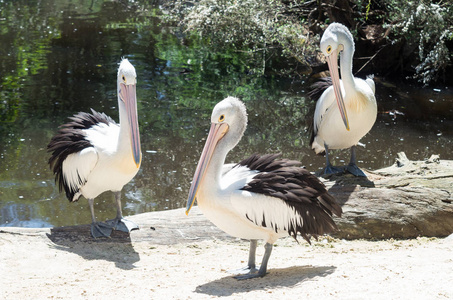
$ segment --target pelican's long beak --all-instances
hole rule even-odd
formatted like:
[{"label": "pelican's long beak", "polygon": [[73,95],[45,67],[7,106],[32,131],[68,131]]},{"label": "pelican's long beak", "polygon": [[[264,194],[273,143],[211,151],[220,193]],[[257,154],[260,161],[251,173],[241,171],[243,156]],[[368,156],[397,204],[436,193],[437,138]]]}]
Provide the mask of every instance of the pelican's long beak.
[{"label": "pelican's long beak", "polygon": [[198,188],[204,177],[206,171],[211,159],[213,153],[216,147],[219,140],[223,138],[229,127],[227,123],[212,123],[210,129],[204,148],[199,161],[193,178],[188,197],[186,209],[186,214],[187,216],[194,203],[197,194]]},{"label": "pelican's long beak", "polygon": [[128,84],[120,83],[120,90],[119,95],[121,99],[124,103],[126,108],[127,118],[129,122],[133,158],[135,163],[137,167],[139,167],[141,160],[140,138],[139,133],[138,121],[137,112],[136,89],[136,84]]},{"label": "pelican's long beak", "polygon": [[341,90],[339,78],[338,65],[338,51],[334,50],[330,55],[326,57],[333,84],[335,96],[340,112],[342,118],[345,126],[348,131],[350,130],[349,125],[346,108],[344,102],[343,96]]}]

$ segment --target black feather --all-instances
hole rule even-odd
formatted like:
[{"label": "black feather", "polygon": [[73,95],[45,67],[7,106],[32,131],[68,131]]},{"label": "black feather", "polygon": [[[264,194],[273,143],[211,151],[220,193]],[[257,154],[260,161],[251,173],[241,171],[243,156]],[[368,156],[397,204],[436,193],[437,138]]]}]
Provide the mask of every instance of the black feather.
[{"label": "black feather", "polygon": [[[85,135],[83,131],[92,127],[100,123],[111,124],[116,124],[113,119],[112,119],[103,113],[99,113],[92,109],[91,108],[92,113],[80,112],[72,117],[68,118],[72,121],[59,127],[58,133],[52,138],[47,147],[47,151],[52,153],[48,163],[55,176],[55,180],[58,184],[60,192],[64,189],[67,197],[69,201],[78,200],[73,198],[79,189],[71,188],[64,178],[62,169],[64,160],[71,154],[79,152],[86,148],[94,146],[89,141],[85,139]],[[79,175],[79,182],[81,185],[85,183]]]},{"label": "black feather", "polygon": [[[323,77],[314,82],[310,87],[311,90],[306,94],[314,101],[318,101],[319,99],[326,89],[333,85],[332,78],[330,77]],[[310,133],[311,132],[309,145],[312,145],[314,141],[315,135],[313,124],[311,124],[310,123],[311,127]],[[320,153],[317,154],[321,155],[324,155],[325,153],[324,151]]]},{"label": "black feather", "polygon": [[[241,189],[251,192],[263,194],[278,198],[286,203],[289,208],[293,208],[302,219],[302,226],[291,223],[284,226],[288,233],[296,239],[297,232],[310,243],[310,236],[318,237],[316,236],[335,231],[337,227],[332,218],[333,214],[341,216],[342,210],[335,200],[327,191],[323,183],[315,176],[305,169],[300,167],[301,163],[297,161],[292,161],[284,159],[277,159],[280,154],[264,155],[255,154],[237,164],[246,167],[252,170],[256,170],[260,172],[246,185]],[[267,224],[276,231],[279,230],[276,224]],[[256,225],[263,226],[267,226],[263,218],[262,223]]]},{"label": "black feather", "polygon": [[320,78],[310,86],[310,90],[307,94],[313,101],[317,101],[319,99],[326,89],[333,85],[332,78],[330,77],[324,77]]}]

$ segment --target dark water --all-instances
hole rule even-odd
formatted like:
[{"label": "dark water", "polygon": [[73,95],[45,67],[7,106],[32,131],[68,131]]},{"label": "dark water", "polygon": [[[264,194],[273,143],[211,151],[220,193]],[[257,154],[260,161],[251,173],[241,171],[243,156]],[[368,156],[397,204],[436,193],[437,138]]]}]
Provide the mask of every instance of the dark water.
[{"label": "dark water", "polygon": [[[216,103],[229,95],[240,97],[248,106],[249,126],[243,139],[227,158],[229,163],[255,152],[282,152],[285,157],[302,160],[306,167],[313,171],[323,167],[324,159],[310,151],[308,126],[313,104],[305,96],[308,84],[302,79],[252,75],[246,69],[247,54],[227,51],[217,53],[182,35],[177,27],[172,27],[161,22],[161,12],[156,4],[141,2],[63,1],[0,1],[0,226],[46,227],[90,223],[90,215],[86,199],[71,204],[59,193],[47,163],[46,145],[59,126],[72,114],[92,108],[104,112],[118,120],[116,88],[116,71],[121,57],[127,57],[136,68],[138,76],[137,94],[143,157],[141,171],[123,190],[123,208],[125,215],[184,207],[189,186],[207,134],[211,110]],[[376,169],[391,165],[399,151],[405,151],[409,159],[420,160],[439,153],[442,159],[453,159],[453,90],[443,87],[436,89],[398,84],[393,85],[377,80],[378,119],[372,131],[361,141],[366,147],[358,149],[359,165],[367,169]],[[95,209],[100,220],[115,216],[112,194],[108,192],[98,197]],[[349,161],[349,151],[338,151],[333,154],[335,163],[340,164]]]}]

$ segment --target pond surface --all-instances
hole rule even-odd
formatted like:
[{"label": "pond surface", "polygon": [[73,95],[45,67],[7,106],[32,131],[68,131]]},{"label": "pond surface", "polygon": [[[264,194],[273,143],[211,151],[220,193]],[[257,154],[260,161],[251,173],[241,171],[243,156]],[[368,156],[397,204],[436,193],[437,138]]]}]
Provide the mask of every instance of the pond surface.
[{"label": "pond surface", "polygon": [[[156,4],[138,1],[132,3],[97,1],[0,1],[0,226],[44,227],[82,224],[91,222],[87,201],[82,198],[79,202],[69,203],[63,194],[59,193],[48,165],[47,143],[69,116],[92,108],[106,113],[117,120],[116,72],[121,57],[127,57],[136,68],[138,76],[137,96],[143,156],[142,166],[137,176],[123,188],[123,209],[125,215],[184,207],[190,183],[207,135],[211,110],[217,102],[230,95],[239,97],[247,104],[250,124],[243,139],[227,158],[227,162],[233,162],[253,153],[281,152],[285,157],[301,160],[309,170],[316,171],[324,166],[324,157],[315,155],[309,147],[309,125],[314,103],[307,99],[308,84],[306,79],[254,75],[246,70],[247,54],[230,51],[216,53],[183,36],[178,28],[163,24],[159,17],[161,12]],[[453,159],[453,90],[443,87],[436,89],[377,81],[378,119],[371,132],[360,141],[366,146],[358,149],[358,165],[366,169],[376,169],[392,165],[398,152],[405,151],[410,159],[421,160],[438,153],[442,159]],[[103,220],[115,216],[112,193],[107,192],[97,198],[95,208],[98,219]],[[342,164],[349,161],[349,150],[333,152],[333,163]]]}]

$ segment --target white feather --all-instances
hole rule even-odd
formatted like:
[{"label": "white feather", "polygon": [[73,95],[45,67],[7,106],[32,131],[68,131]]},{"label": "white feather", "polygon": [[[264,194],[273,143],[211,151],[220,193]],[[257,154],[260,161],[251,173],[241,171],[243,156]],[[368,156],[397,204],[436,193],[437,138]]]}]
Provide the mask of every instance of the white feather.
[{"label": "white feather", "polygon": [[84,131],[87,139],[93,146],[68,156],[63,163],[63,172],[66,182],[75,190],[80,190],[74,196],[72,200],[75,201],[82,195],[88,199],[92,199],[96,197],[104,191],[118,191],[133,178],[138,171],[137,167],[133,161],[131,154],[130,147],[120,147],[119,143],[125,143],[119,138],[120,130],[119,125],[111,123],[109,124],[101,123]]},{"label": "white feather", "polygon": [[286,231],[290,224],[302,226],[302,219],[295,209],[289,206],[281,199],[260,194],[241,190],[246,184],[253,180],[253,177],[260,172],[244,166],[240,166],[233,169],[222,177],[221,185],[222,193],[227,194],[231,194],[230,201],[233,208],[246,219],[255,223],[262,228],[263,220],[269,229],[273,230],[277,227],[277,231],[287,235]]},{"label": "white feather", "polygon": [[[248,239],[263,239],[270,243],[274,243],[278,238],[289,235],[286,230],[291,222],[294,224],[302,220],[295,211],[281,200],[277,198],[241,190],[259,172],[255,170],[251,170],[245,166],[238,166],[231,169],[232,165],[224,165],[222,169],[222,174],[218,188],[214,187],[204,187],[199,196],[205,201],[197,201],[200,208],[209,220],[222,230],[233,236]],[[266,226],[261,226],[264,217],[266,222]],[[274,226],[278,228],[277,233],[274,229]],[[225,169],[230,169],[226,173]]]},{"label": "white feather", "polygon": [[368,75],[366,79],[365,80],[366,82],[370,87],[374,95],[375,93],[375,88],[374,75]]},{"label": "white feather", "polygon": [[117,124],[109,123],[108,125],[104,123],[100,123],[84,131],[86,135],[86,139],[98,149],[100,153],[107,156],[112,155],[118,150],[118,144],[119,140],[120,126]]},{"label": "white feather", "polygon": [[[248,167],[239,165],[236,167],[232,168],[227,172],[222,168],[223,175],[222,173],[222,178],[220,183],[220,187],[222,190],[229,191],[239,190],[252,180],[252,178],[259,172],[255,170],[250,170]],[[223,165],[227,167],[228,169],[230,165],[225,165]]]},{"label": "white feather", "polygon": [[231,163],[229,164],[224,164],[222,168],[222,176],[229,172],[235,165],[236,167],[236,164],[235,163]]},{"label": "white feather", "polygon": [[[244,192],[238,194],[232,195],[231,200],[232,206],[239,212],[255,223],[259,225],[265,224],[267,228],[275,229],[279,232],[284,232],[287,236],[286,232],[292,223],[294,227],[303,225],[303,218],[297,213],[295,209],[289,206],[281,199],[260,194]],[[248,193],[250,197],[244,197],[244,193]],[[248,200],[244,202],[244,198]]]},{"label": "white feather", "polygon": [[[67,184],[72,190],[77,191],[84,185],[87,180],[89,175],[94,168],[98,160],[98,155],[96,149],[92,147],[90,147],[82,150],[82,151],[68,155],[68,156],[64,161],[62,167],[63,175]],[[81,193],[76,193],[71,201],[76,201],[80,197]]]},{"label": "white feather", "polygon": [[[335,98],[333,87],[329,87],[322,95],[317,103],[314,118],[314,128],[315,138],[312,147],[317,154],[325,150],[324,143],[328,145],[330,149],[345,149],[358,144],[359,140],[370,131],[376,119],[377,113],[377,107],[375,97],[371,87],[366,81],[358,78],[354,78],[357,90],[353,92],[351,90],[346,97],[342,80],[340,80],[340,85],[342,93],[345,98],[345,103],[348,115],[350,130],[346,130],[337,104]],[[354,106],[358,102],[355,97],[364,97],[364,107],[356,110]]]},{"label": "white feather", "polygon": [[[328,87],[317,101],[313,123],[314,134],[316,137],[321,126],[321,123],[325,117],[328,109],[335,108],[336,103],[333,88],[333,86]],[[318,139],[315,138],[314,143],[313,141],[312,147],[315,151],[317,153],[324,151],[324,143],[319,144]]]}]

